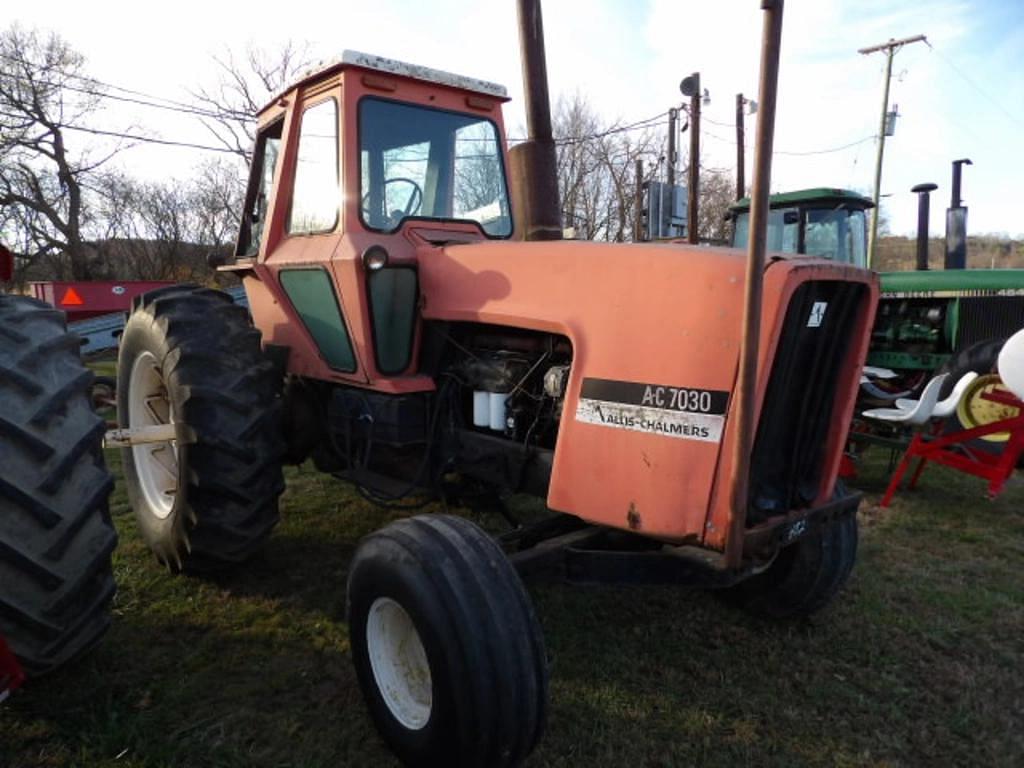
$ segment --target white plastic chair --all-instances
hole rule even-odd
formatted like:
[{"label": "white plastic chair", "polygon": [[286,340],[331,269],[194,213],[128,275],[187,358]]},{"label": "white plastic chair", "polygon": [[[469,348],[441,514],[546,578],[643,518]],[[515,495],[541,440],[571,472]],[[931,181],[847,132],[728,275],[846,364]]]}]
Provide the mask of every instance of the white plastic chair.
[{"label": "white plastic chair", "polygon": [[882,408],[871,409],[863,412],[864,417],[895,423],[919,426],[927,422],[932,416],[938,402],[939,390],[949,374],[945,373],[933,377],[925,387],[919,400],[908,400],[904,401],[910,407]]},{"label": "white plastic chair", "polygon": [[[953,414],[965,392],[972,382],[980,375],[976,372],[969,371],[960,378],[948,396],[936,404],[930,418],[945,418]],[[918,400],[901,398],[894,403],[898,409],[910,409],[916,406]]]}]

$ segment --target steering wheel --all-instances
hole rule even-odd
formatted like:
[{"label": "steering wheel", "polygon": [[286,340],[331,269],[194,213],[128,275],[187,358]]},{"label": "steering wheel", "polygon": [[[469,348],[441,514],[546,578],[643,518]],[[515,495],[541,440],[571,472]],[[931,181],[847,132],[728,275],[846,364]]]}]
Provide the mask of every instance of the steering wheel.
[{"label": "steering wheel", "polygon": [[[391,210],[387,217],[387,225],[396,226],[403,218],[414,215],[421,209],[423,200],[423,190],[415,180],[405,177],[396,177],[385,180],[383,187],[383,196],[386,203],[388,186],[393,184],[402,183],[409,185],[411,189],[404,207]],[[365,218],[370,219],[369,200],[370,195],[368,191],[362,198],[362,207]]]}]

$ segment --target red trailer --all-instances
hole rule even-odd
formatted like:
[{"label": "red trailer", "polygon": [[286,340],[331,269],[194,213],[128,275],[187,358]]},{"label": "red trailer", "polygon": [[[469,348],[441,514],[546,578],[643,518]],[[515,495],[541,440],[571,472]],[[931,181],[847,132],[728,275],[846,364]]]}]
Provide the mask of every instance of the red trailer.
[{"label": "red trailer", "polygon": [[13,273],[13,255],[9,249],[0,243],[0,283],[8,282],[12,279]]},{"label": "red trailer", "polygon": [[0,634],[0,703],[5,699],[24,682],[25,676],[23,671],[17,660],[9,649],[4,637]]},{"label": "red trailer", "polygon": [[129,311],[132,298],[145,292],[171,284],[165,281],[46,281],[30,283],[33,296],[48,303],[65,312],[71,322],[111,313]]}]

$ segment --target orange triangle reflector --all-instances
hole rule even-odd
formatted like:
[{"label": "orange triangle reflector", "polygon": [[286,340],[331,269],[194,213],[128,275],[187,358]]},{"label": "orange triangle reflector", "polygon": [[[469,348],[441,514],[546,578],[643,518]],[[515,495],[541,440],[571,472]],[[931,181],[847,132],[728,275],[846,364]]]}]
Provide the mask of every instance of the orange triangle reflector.
[{"label": "orange triangle reflector", "polygon": [[84,304],[82,299],[74,287],[69,287],[60,302],[62,306],[80,306]]}]

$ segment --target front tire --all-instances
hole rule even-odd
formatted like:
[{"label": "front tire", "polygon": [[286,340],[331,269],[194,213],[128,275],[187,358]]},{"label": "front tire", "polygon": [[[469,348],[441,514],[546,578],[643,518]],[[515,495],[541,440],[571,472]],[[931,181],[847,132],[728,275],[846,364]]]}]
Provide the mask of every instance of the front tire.
[{"label": "front tire", "polygon": [[855,510],[818,526],[796,541],[782,549],[767,569],[734,586],[719,591],[719,595],[728,602],[762,618],[789,619],[807,616],[821,609],[833,599],[848,579],[856,559],[858,540],[858,528]]},{"label": "front tire", "polygon": [[137,299],[120,343],[117,387],[118,419],[122,428],[175,424],[177,439],[170,442],[143,444],[122,449],[126,485],[142,536],[157,558],[172,570],[205,571],[243,562],[261,547],[278,520],[278,499],[284,487],[282,471],[283,441],[280,432],[280,404],[274,368],[262,355],[259,332],[250,325],[247,312],[223,292],[191,286],[173,286],[148,293]]},{"label": "front tire", "polygon": [[544,726],[548,677],[541,631],[521,581],[497,544],[473,523],[454,516],[426,515],[396,522],[362,540],[353,560],[347,586],[350,638],[356,671],[370,714],[383,739],[405,764],[415,766],[515,766],[536,746]]},{"label": "front tire", "polygon": [[66,331],[64,314],[37,300],[0,294],[0,544],[0,637],[5,637],[28,676],[43,674],[80,655],[98,642],[110,624],[109,607],[115,591],[111,559],[117,540],[107,505],[113,482],[101,452],[104,425],[91,408],[92,373],[80,363],[79,337]]}]

